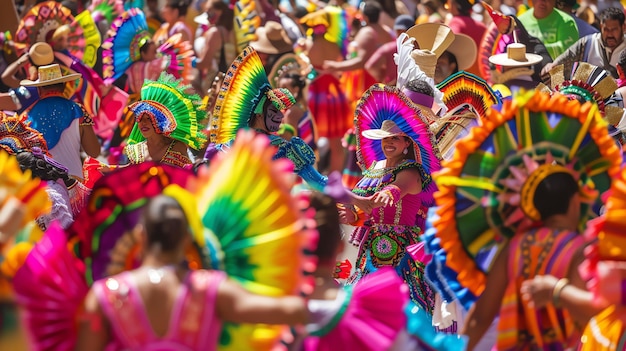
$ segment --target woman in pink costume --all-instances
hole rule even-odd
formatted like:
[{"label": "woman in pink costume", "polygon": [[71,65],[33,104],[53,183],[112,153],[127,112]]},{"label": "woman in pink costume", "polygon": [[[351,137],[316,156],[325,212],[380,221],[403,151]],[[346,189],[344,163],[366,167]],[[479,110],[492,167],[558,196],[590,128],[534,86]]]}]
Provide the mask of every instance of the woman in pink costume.
[{"label": "woman in pink costume", "polygon": [[359,103],[355,117],[355,125],[357,137],[357,159],[365,174],[352,192],[365,200],[358,199],[354,202],[362,212],[348,210],[342,213],[346,222],[359,226],[353,234],[351,240],[360,247],[355,273],[349,280],[353,283],[383,266],[392,266],[410,287],[412,299],[431,314],[433,309],[434,297],[430,288],[423,278],[424,263],[416,261],[406,254],[408,247],[419,243],[426,215],[421,209],[432,204],[432,195],[434,188],[430,174],[441,167],[434,136],[430,133],[428,124],[418,107],[396,88],[379,84],[371,87],[364,95]]},{"label": "woman in pink costume", "polygon": [[178,265],[185,257],[184,249],[189,227],[184,212],[176,200],[160,195],[149,202],[143,215],[142,226],[138,227],[147,249],[140,268],[97,281],[88,294],[85,303],[85,317],[80,324],[77,350],[103,350],[106,345],[115,350],[127,349],[136,350],[150,348],[174,350],[215,350],[222,321],[254,323],[284,323],[293,324],[304,323],[309,319],[304,299],[297,297],[269,298],[251,294],[235,283],[226,279],[226,274],[219,271],[201,271],[188,272]]}]

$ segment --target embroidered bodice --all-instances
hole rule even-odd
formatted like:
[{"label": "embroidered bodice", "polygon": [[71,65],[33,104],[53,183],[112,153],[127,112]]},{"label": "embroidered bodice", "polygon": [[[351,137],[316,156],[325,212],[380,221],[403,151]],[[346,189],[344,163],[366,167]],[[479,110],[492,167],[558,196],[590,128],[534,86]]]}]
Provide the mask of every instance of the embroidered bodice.
[{"label": "embroidered bodice", "polygon": [[[370,196],[381,190],[386,186],[394,182],[398,173],[403,170],[408,169],[414,169],[418,170],[422,179],[422,188],[429,184],[431,180],[430,176],[425,173],[420,165],[412,160],[406,160],[394,167],[377,168],[378,162],[374,162],[368,169],[363,172],[363,177],[357,184],[353,192],[360,196]],[[396,203],[391,206],[385,206],[373,210],[371,217],[373,224],[382,224],[412,226],[418,225],[417,217],[422,209],[421,194],[407,194]]]},{"label": "embroidered bodice", "polygon": [[[147,140],[136,144],[128,145],[124,148],[124,153],[132,164],[136,164],[151,160],[147,145]],[[188,156],[172,149],[176,141],[173,139],[163,157],[158,161],[161,163],[167,164],[183,168],[184,167],[192,163],[192,162]]]}]

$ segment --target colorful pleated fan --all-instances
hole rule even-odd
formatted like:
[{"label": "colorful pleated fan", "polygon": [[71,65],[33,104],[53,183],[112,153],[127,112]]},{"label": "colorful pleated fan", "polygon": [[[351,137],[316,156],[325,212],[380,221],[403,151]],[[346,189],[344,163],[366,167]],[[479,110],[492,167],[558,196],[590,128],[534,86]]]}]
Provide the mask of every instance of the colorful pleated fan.
[{"label": "colorful pleated fan", "polygon": [[76,321],[85,296],[87,295],[88,287],[84,275],[84,264],[72,254],[68,247],[67,239],[63,230],[58,223],[54,222],[52,226],[46,231],[45,235],[34,247],[27,257],[25,262],[15,275],[13,280],[13,284],[16,295],[16,300],[22,311],[22,323],[28,335],[31,349],[43,351],[73,350],[77,339]]},{"label": "colorful pleated fan", "polygon": [[247,128],[256,107],[265,93],[271,88],[263,66],[257,52],[251,47],[246,47],[230,66],[225,76],[219,92],[212,116],[210,136],[210,143],[225,144],[233,140],[240,129]]},{"label": "colorful pleated fan", "polygon": [[553,67],[550,71],[550,88],[541,82],[536,89],[549,93],[553,93],[557,92],[567,96],[572,99],[595,102],[598,106],[601,113],[608,123],[613,126],[618,125],[623,114],[623,109],[619,107],[612,97],[618,86],[614,78],[604,69],[585,62],[573,62],[571,70],[567,76],[565,73],[565,65],[560,65]]},{"label": "colorful pleated fan", "polygon": [[34,147],[41,149],[44,153],[48,154],[48,149],[47,144],[42,134],[38,131],[30,127],[26,122],[26,116],[8,116],[2,112],[0,112],[0,148],[13,155],[22,150],[29,151]]},{"label": "colorful pleated fan", "polygon": [[120,15],[124,12],[124,0],[94,0],[88,8],[92,15],[94,21],[98,22],[103,19],[104,19],[110,24]]},{"label": "colorful pleated fan", "polygon": [[[86,279],[90,284],[95,280],[137,267],[140,262],[139,251],[139,240],[132,231],[139,219],[141,209],[150,198],[162,194],[166,187],[173,184],[185,188],[189,186],[195,177],[190,171],[171,166],[149,162],[120,168],[107,174],[96,182],[86,206],[67,231],[69,236],[76,245],[77,256],[86,263]],[[199,240],[200,233],[193,233],[196,248],[193,257],[187,257],[190,266],[206,268],[208,266],[198,243],[204,244],[204,240]],[[198,258],[201,262],[195,262]]]},{"label": "colorful pleated fan", "polygon": [[237,49],[238,53],[243,52],[250,42],[257,40],[256,30],[261,27],[262,23],[261,17],[256,9],[256,2],[253,0],[239,0],[234,3],[234,26]]},{"label": "colorful pleated fan", "polygon": [[21,20],[15,36],[15,43],[20,55],[28,50],[30,46],[38,42],[43,42],[50,43],[52,36],[56,29],[64,25],[69,25],[70,29],[68,37],[68,49],[71,54],[80,60],[84,54],[86,45],[82,27],[76,22],[69,9],[54,1],[48,1],[36,5],[29,10]]},{"label": "colorful pleated fan", "polygon": [[[589,103],[581,105],[578,101],[570,101],[564,96],[549,96],[540,92],[531,91],[515,97],[512,101],[505,101],[502,112],[491,109],[481,125],[473,128],[470,135],[457,143],[457,151],[451,161],[444,163],[444,168],[435,178],[439,191],[435,196],[438,207],[437,214],[439,218],[434,225],[441,249],[446,259],[443,264],[457,274],[458,282],[441,282],[453,290],[460,302],[467,308],[473,303],[473,299],[482,293],[490,266],[480,264],[488,261],[484,257],[499,251],[509,238],[538,224],[530,219],[521,208],[521,188],[527,178],[542,164],[559,164],[578,176],[582,190],[602,192],[607,191],[620,166],[621,156],[619,148],[609,135],[606,126],[599,113],[596,105]],[[595,214],[590,204],[581,204],[581,226]],[[595,206],[599,207],[601,201],[596,192]],[[434,252],[433,261],[441,256]]]},{"label": "colorful pleated fan", "polygon": [[380,161],[386,158],[382,149],[382,141],[369,139],[362,136],[363,131],[371,129],[380,129],[384,120],[391,120],[413,141],[414,145],[416,161],[420,164],[426,173],[431,174],[439,170],[440,166],[439,152],[433,135],[430,131],[428,123],[418,106],[414,104],[402,93],[395,87],[376,84],[368,89],[360,99],[356,109],[354,122],[357,138],[357,160],[360,167],[364,170],[368,169],[374,161]]},{"label": "colorful pleated fan", "polygon": [[[149,116],[156,132],[162,134],[179,141],[196,150],[200,149],[206,142],[206,136],[201,132],[199,122],[206,118],[205,107],[200,96],[196,94],[187,94],[190,87],[166,73],[162,73],[157,81],[145,81],[141,91],[141,100],[130,105],[129,109],[137,118],[144,114]],[[136,122],[128,140],[128,144],[135,144],[145,140]]]},{"label": "colorful pleated fan", "polygon": [[133,8],[124,12],[114,20],[108,32],[109,37],[102,45],[103,78],[107,84],[111,84],[125,73],[128,68],[135,62],[141,59],[140,52],[141,46],[150,41],[151,37],[149,33],[145,15],[140,9]]},{"label": "colorful pleated fan", "polygon": [[156,50],[162,56],[169,57],[169,65],[164,69],[178,79],[182,79],[183,84],[190,84],[194,77],[193,70],[193,62],[195,58],[195,53],[191,44],[187,41],[182,41],[182,34],[178,33],[171,37]]},{"label": "colorful pleated fan", "polygon": [[335,44],[340,48],[341,52],[344,57],[347,55],[348,51],[349,38],[348,37],[350,30],[349,31],[348,15],[346,11],[340,7],[336,6],[326,6],[322,9],[306,15],[300,19],[300,23],[305,25],[313,31],[315,27],[322,26],[326,29],[324,32],[324,38],[328,41]]},{"label": "colorful pleated fan", "polygon": [[486,116],[486,111],[493,106],[501,103],[500,99],[484,80],[468,72],[462,71],[449,77],[437,86],[443,94],[443,101],[448,109],[448,113],[431,125],[431,129],[435,135],[441,154],[444,159],[450,159],[454,150],[454,146],[457,140],[466,135],[472,127],[478,124],[480,119]]},{"label": "colorful pleated fan", "polygon": [[347,285],[343,290],[345,297],[343,303],[334,320],[315,332],[305,340],[303,350],[310,351],[357,350],[366,351],[391,350],[398,336],[403,330],[407,323],[407,317],[403,312],[404,307],[409,299],[408,288],[392,267],[383,267],[362,280],[355,285]]},{"label": "colorful pleated fan", "polygon": [[25,225],[29,222],[34,220],[39,216],[50,211],[51,207],[51,203],[45,190],[45,183],[43,183],[37,178],[31,178],[31,170],[22,171],[16,158],[4,151],[0,151],[0,189],[2,189],[0,197],[0,206],[6,202],[11,197],[15,197],[25,205],[25,213],[23,223]]},{"label": "colorful pleated fan", "polygon": [[[315,265],[308,253],[314,247],[317,233],[307,228],[311,226],[312,213],[301,210],[307,203],[290,195],[292,164],[284,160],[271,161],[275,151],[269,144],[269,139],[252,131],[240,131],[229,153],[221,154],[211,164],[204,178],[200,176],[197,196],[202,223],[213,239],[208,248],[218,260],[213,268],[223,270],[234,280],[253,293],[271,296],[279,296],[310,292],[312,281],[304,273],[314,271]],[[266,326],[261,327],[245,325],[225,324],[220,343],[220,350],[242,350],[246,349],[267,350],[280,338],[282,328]]]},{"label": "colorful pleated fan", "polygon": [[497,95],[483,79],[468,72],[460,71],[437,85],[444,95],[444,102],[448,108],[448,111],[452,113],[462,105],[469,105],[482,117],[486,116],[486,111],[494,105],[502,103]]}]

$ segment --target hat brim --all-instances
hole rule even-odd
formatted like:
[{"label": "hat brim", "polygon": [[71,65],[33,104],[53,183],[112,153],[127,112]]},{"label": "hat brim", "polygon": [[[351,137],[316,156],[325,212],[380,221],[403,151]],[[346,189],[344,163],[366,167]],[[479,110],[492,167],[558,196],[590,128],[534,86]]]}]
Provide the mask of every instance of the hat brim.
[{"label": "hat brim", "polygon": [[288,42],[289,38],[285,35],[281,35],[282,40],[278,41],[270,41],[266,34],[266,31],[264,27],[260,27],[256,32],[258,40],[249,43],[250,46],[254,48],[258,52],[268,54],[280,54],[289,52],[293,50],[293,45]]},{"label": "hat brim", "polygon": [[361,135],[364,137],[368,139],[375,140],[382,140],[382,139],[394,136],[403,136],[406,134],[402,133],[393,133],[380,129],[372,129],[368,130],[362,131]]},{"label": "hat brim", "polygon": [[475,43],[472,38],[466,35],[462,34],[456,34],[453,43],[446,49],[455,56],[457,62],[458,70],[465,70],[469,68],[473,65],[476,60],[477,54],[477,47]]},{"label": "hat brim", "polygon": [[75,73],[71,74],[57,78],[49,80],[43,81],[35,80],[37,81],[26,80],[22,80],[19,85],[26,86],[39,87],[46,86],[63,83],[73,81],[81,78],[80,74]]},{"label": "hat brim", "polygon": [[207,13],[204,13],[197,16],[193,19],[195,23],[203,25],[207,25],[211,24],[209,22]]},{"label": "hat brim", "polygon": [[489,62],[495,65],[509,67],[519,67],[535,65],[543,60],[542,56],[534,54],[527,53],[525,54],[527,61],[521,61],[513,60],[509,58],[507,53],[502,53],[489,57]]},{"label": "hat brim", "polygon": [[455,36],[451,29],[445,25],[437,23],[423,23],[421,24],[415,25],[405,31],[408,36],[414,38],[422,50],[428,50],[434,52],[437,58],[445,51],[449,49],[450,45],[454,42]]}]

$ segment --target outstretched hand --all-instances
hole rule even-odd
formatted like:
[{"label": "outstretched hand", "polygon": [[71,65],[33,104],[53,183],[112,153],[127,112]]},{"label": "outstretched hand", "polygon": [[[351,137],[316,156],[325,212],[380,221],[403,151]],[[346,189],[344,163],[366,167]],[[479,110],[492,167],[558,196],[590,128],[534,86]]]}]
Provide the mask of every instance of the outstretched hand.
[{"label": "outstretched hand", "polygon": [[394,200],[392,194],[388,191],[380,191],[382,192],[377,192],[373,197],[373,207],[376,208],[383,206],[393,206],[394,202]]}]

